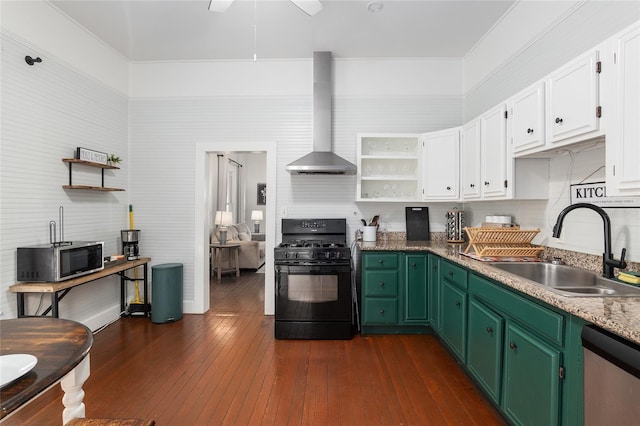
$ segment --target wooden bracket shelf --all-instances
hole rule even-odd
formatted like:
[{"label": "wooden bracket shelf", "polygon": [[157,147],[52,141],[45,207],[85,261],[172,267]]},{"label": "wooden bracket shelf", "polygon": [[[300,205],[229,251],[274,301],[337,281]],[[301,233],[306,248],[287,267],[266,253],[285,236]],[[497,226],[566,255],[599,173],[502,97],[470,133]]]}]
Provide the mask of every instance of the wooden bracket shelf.
[{"label": "wooden bracket shelf", "polygon": [[101,187],[97,186],[83,185],[63,185],[64,190],[65,189],[82,189],[99,191],[103,191],[107,192],[112,191],[125,191],[125,189],[119,188]]},{"label": "wooden bracket shelf", "polygon": [[[104,185],[104,169],[115,170],[121,169],[119,167],[108,164],[97,163],[73,158],[63,158],[62,161],[69,164],[69,185],[63,185],[63,189],[77,189],[99,191],[105,192],[120,191],[124,191],[126,189],[106,187]],[[73,164],[81,164],[81,165],[93,167],[101,169],[101,186],[87,185],[74,185],[72,182]]]},{"label": "wooden bracket shelf", "polygon": [[89,166],[94,167],[105,169],[120,169],[119,167],[108,164],[97,163],[84,160],[77,159],[71,158],[63,158],[62,161],[66,163],[72,163],[81,164]]}]

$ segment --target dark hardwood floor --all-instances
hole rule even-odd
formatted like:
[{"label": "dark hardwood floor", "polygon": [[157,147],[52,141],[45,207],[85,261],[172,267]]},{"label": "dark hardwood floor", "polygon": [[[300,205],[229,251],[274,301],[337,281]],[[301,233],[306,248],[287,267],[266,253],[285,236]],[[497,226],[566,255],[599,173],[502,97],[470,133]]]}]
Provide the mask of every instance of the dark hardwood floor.
[{"label": "dark hardwood floor", "polygon": [[[154,324],[146,318],[123,318],[97,334],[91,353],[91,375],[84,386],[87,417],[155,419],[157,425],[486,425],[506,424],[500,416],[434,336],[357,336],[351,341],[286,341],[273,339],[273,317],[263,315],[264,294],[263,285],[264,275],[243,271],[240,278],[225,276],[220,284],[212,279],[212,308],[206,315],[186,315],[178,323]],[[55,386],[3,423],[7,425],[60,425],[62,408],[60,386]]]}]

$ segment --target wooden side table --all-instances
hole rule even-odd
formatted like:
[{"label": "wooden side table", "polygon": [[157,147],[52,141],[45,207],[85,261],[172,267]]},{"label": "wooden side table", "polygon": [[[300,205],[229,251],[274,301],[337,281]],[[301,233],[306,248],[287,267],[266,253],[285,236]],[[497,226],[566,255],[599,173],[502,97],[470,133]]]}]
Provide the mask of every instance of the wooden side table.
[{"label": "wooden side table", "polygon": [[[238,260],[240,243],[233,243],[221,244],[217,243],[215,244],[210,244],[212,264],[212,271],[217,270],[217,278],[220,282],[222,273],[231,272],[235,271],[236,277],[240,277],[239,258]],[[222,260],[222,253],[225,248],[228,252],[230,261],[232,258],[234,261],[233,267],[223,270],[221,262]]]}]

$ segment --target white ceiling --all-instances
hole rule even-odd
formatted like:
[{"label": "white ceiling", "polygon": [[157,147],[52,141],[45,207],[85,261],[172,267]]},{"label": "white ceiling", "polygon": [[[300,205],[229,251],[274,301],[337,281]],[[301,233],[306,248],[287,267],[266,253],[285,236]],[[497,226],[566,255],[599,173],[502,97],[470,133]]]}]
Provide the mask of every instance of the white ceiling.
[{"label": "white ceiling", "polygon": [[334,57],[345,58],[463,58],[513,4],[512,0],[485,1],[481,0],[452,0],[444,1],[410,0],[383,0],[384,10],[376,14],[367,11],[367,1],[322,0],[324,9],[311,18],[287,0],[235,0],[225,13],[213,13],[208,11],[209,0],[128,0],[75,0],[65,1],[51,0],[52,4],[131,61],[235,60],[252,59],[255,53],[258,59],[310,58],[313,51],[331,50]]}]

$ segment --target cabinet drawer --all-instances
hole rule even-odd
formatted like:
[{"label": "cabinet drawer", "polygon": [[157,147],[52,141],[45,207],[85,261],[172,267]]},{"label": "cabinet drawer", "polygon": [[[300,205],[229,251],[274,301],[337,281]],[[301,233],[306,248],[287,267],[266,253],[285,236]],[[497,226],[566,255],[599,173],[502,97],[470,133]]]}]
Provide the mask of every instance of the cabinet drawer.
[{"label": "cabinet drawer", "polygon": [[365,298],[365,305],[363,311],[363,324],[367,325],[376,324],[397,324],[398,320],[397,299],[383,298]]},{"label": "cabinet drawer", "polygon": [[397,297],[398,293],[398,273],[394,270],[383,271],[364,271],[363,292],[365,297],[378,296]]},{"label": "cabinet drawer", "polygon": [[395,253],[364,253],[363,256],[363,265],[364,269],[383,269],[398,268],[398,255]]},{"label": "cabinet drawer", "polygon": [[538,332],[560,346],[563,345],[564,316],[526,299],[502,287],[472,273],[469,282],[469,291],[497,307],[502,312],[510,316],[519,320],[529,328]]},{"label": "cabinet drawer", "polygon": [[467,270],[463,268],[446,261],[442,261],[440,266],[441,276],[444,279],[455,284],[464,289],[468,288],[467,287]]}]

